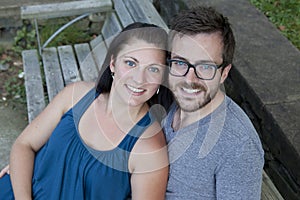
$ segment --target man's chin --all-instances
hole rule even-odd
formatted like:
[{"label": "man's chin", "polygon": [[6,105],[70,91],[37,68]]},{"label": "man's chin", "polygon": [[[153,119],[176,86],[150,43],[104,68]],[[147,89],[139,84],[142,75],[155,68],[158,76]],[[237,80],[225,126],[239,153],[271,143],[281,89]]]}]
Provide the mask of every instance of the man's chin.
[{"label": "man's chin", "polygon": [[211,102],[211,101],[210,97],[209,99],[205,99],[204,101],[199,101],[199,99],[196,100],[198,101],[189,100],[185,100],[183,101],[176,99],[177,105],[179,105],[182,111],[187,112],[193,112],[197,111],[201,109]]}]

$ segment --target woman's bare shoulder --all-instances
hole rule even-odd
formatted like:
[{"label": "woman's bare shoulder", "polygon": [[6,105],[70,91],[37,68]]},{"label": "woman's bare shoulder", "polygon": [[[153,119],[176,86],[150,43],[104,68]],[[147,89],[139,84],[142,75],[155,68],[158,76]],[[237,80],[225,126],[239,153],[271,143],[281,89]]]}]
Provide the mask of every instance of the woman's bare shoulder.
[{"label": "woman's bare shoulder", "polygon": [[146,153],[150,151],[154,151],[165,147],[166,145],[165,137],[163,133],[162,129],[159,123],[155,121],[154,123],[149,126],[141,136],[135,146],[133,150],[134,151],[142,153]]},{"label": "woman's bare shoulder", "polygon": [[93,88],[95,87],[95,83],[91,82],[88,82],[80,81],[78,82],[77,82],[70,84],[64,88],[65,92],[64,90],[66,96],[71,97],[71,101],[73,105],[75,104],[86,94]]},{"label": "woman's bare shoulder", "polygon": [[148,128],[138,140],[133,149],[130,156],[130,161],[129,170],[134,173],[139,173],[150,172],[165,168],[169,165],[168,158],[166,141],[162,130],[159,123],[155,122]]}]

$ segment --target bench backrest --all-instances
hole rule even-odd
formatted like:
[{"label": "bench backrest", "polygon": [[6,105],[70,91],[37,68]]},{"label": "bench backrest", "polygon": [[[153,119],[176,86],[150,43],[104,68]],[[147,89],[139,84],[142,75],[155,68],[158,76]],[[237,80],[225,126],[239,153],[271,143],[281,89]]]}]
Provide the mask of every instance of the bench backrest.
[{"label": "bench backrest", "polygon": [[[39,5],[22,7],[21,10],[23,18],[33,18],[58,17],[59,13],[63,16],[64,13],[68,15],[101,12],[106,11],[106,17],[100,35],[89,43],[84,43],[72,45],[68,45],[56,47],[44,48],[40,57],[37,50],[24,50],[22,54],[25,76],[25,84],[29,122],[33,120],[44,108],[48,101],[51,101],[57,93],[70,83],[81,80],[88,81],[95,81],[106,54],[106,48],[109,44],[113,36],[122,30],[122,28],[133,22],[146,22],[158,25],[166,29],[168,28],[153,5],[150,0],[114,0],[110,1],[106,0],[99,4],[97,0],[88,0],[91,4],[78,8],[79,4],[74,3],[83,1],[67,2],[68,3]],[[97,4],[98,10],[90,7]],[[40,8],[42,13],[33,13]],[[46,83],[46,91],[43,90]],[[59,11],[57,9],[61,7]]]}]

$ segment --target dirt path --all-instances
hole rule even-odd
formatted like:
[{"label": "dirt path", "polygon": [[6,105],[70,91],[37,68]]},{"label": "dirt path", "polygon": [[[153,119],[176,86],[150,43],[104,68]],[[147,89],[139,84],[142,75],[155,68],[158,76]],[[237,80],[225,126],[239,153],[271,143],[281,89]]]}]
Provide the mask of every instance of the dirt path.
[{"label": "dirt path", "polygon": [[[2,49],[0,53],[0,62],[3,64],[4,60],[7,69],[3,69],[3,66],[0,69],[0,170],[8,163],[11,146],[15,139],[21,132],[27,124],[27,111],[26,104],[22,103],[18,103],[12,99],[17,97],[11,94],[11,92],[14,91],[22,85],[23,85],[23,79],[17,77],[22,70],[22,66],[21,59],[13,55],[12,51],[4,51],[4,49],[9,49],[12,47],[13,39],[15,35],[15,32],[1,32],[0,39],[0,49]],[[8,84],[11,91],[7,91],[7,86]]]},{"label": "dirt path", "polygon": [[0,102],[0,169],[1,169],[8,163],[11,146],[15,139],[21,132],[25,127],[27,124],[27,116],[26,109],[24,109],[24,105],[20,104],[9,105],[8,106],[6,102]]}]

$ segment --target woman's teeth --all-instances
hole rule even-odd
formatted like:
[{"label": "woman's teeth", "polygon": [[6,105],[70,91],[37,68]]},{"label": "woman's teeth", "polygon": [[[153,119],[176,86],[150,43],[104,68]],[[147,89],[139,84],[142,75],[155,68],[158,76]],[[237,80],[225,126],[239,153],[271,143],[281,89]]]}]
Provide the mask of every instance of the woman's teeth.
[{"label": "woman's teeth", "polygon": [[146,90],[136,88],[128,85],[126,86],[132,91],[138,93],[145,91]]}]

